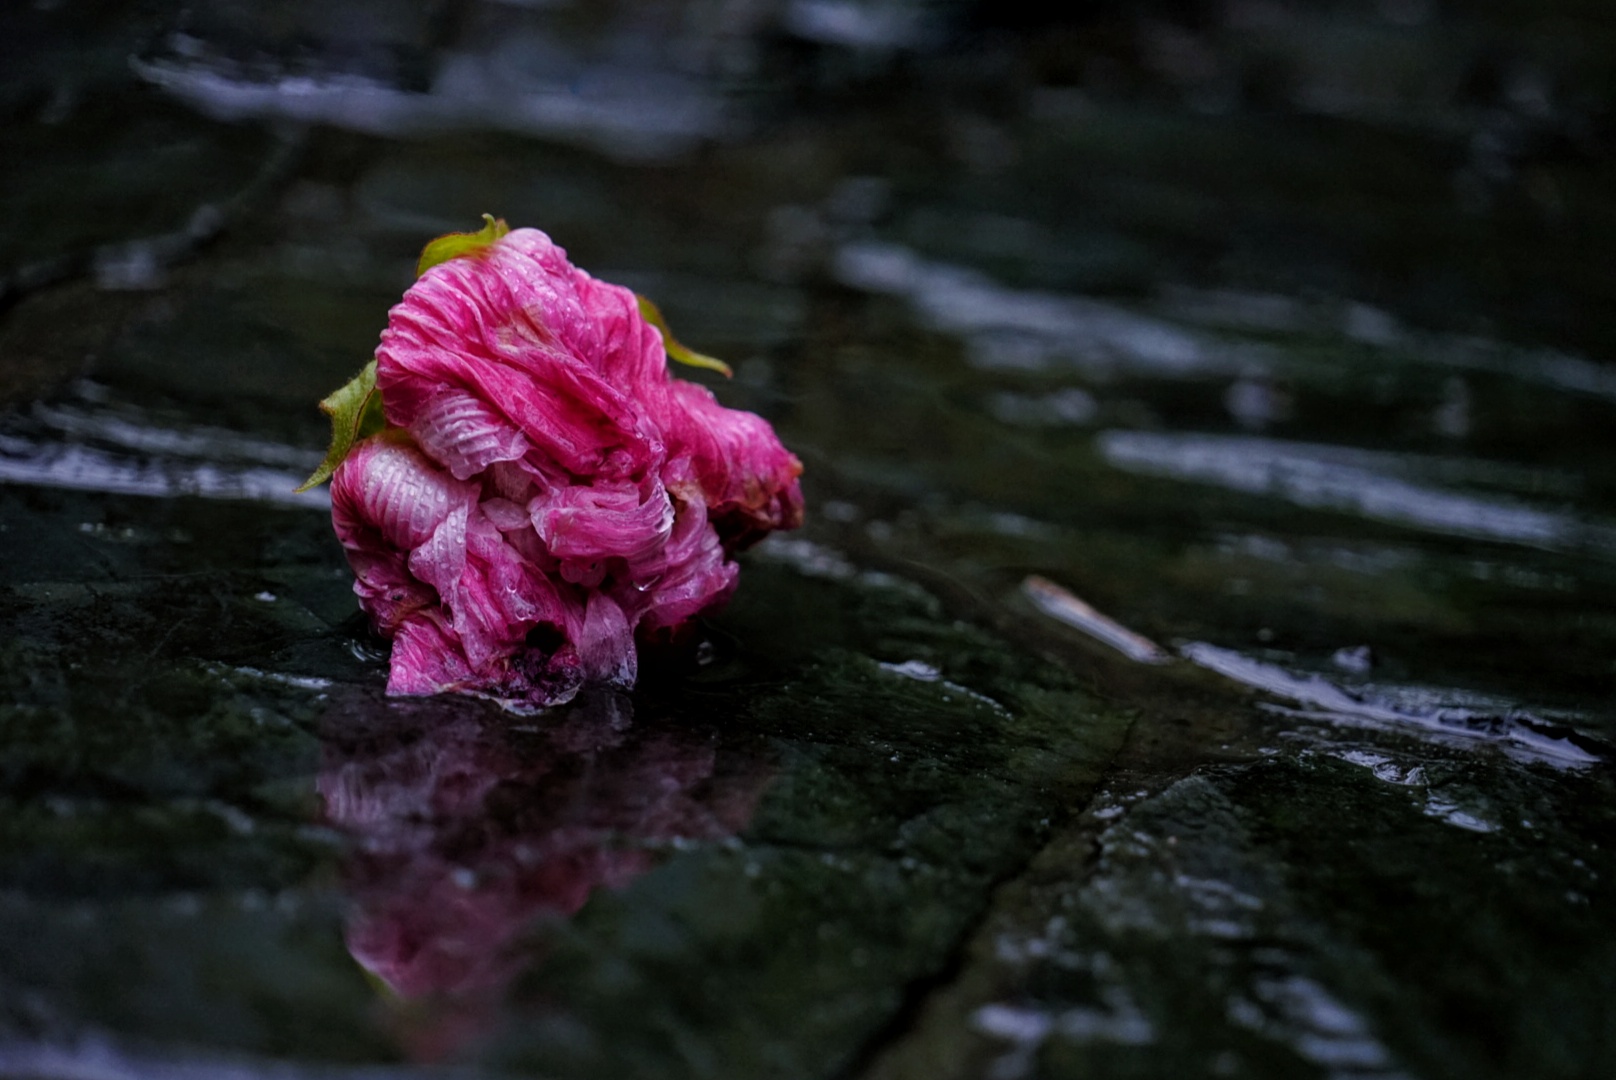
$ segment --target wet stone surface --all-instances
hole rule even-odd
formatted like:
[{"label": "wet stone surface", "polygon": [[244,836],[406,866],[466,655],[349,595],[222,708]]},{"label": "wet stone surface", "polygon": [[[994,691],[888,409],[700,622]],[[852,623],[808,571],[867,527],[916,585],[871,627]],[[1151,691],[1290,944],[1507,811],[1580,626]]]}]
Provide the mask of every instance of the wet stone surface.
[{"label": "wet stone surface", "polygon": [[[0,1074],[45,1077],[1583,1077],[1616,1071],[1616,709],[1616,480],[1610,27],[1575,5],[1495,5],[1473,14],[1421,3],[1157,5],[1044,20],[1022,4],[280,4],[61,1],[1,17],[0,431]],[[386,648],[359,616],[323,492],[293,494],[328,435],[313,404],[364,364],[425,240],[490,212],[549,231],[581,267],[656,298],[683,340],[736,366],[733,382],[698,374],[726,404],[764,414],[805,464],[809,524],[748,551],[734,603],[703,621],[697,652],[646,657],[640,686],[522,717],[475,698],[388,699]]]}]

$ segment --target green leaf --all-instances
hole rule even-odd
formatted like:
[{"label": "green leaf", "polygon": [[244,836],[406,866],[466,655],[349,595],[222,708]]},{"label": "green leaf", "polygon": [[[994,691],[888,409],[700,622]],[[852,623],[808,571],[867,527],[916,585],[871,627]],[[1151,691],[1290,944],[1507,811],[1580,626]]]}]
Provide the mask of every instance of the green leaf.
[{"label": "green leaf", "polygon": [[733,375],[732,369],[724,362],[713,357],[693,351],[676,340],[658,307],[646,297],[635,294],[642,317],[659,331],[664,342],[664,348],[669,358],[687,365],[719,372],[727,378]]},{"label": "green leaf", "polygon": [[331,418],[332,437],[327,456],[315,471],[296,491],[303,492],[329,479],[349,454],[356,442],[386,427],[380,395],[376,391],[376,361],[372,360],[356,377],[319,403],[319,408]]},{"label": "green leaf", "polygon": [[483,216],[485,226],[477,232],[449,233],[432,240],[424,247],[417,266],[418,277],[431,268],[452,259],[480,254],[511,231],[504,219],[496,219],[486,212]]}]

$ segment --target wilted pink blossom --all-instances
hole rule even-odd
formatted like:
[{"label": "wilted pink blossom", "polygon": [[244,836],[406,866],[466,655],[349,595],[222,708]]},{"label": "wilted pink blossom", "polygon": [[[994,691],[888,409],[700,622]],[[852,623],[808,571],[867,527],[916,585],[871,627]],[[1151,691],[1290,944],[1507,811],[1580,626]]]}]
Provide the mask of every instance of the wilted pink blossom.
[{"label": "wilted pink blossom", "polygon": [[584,683],[631,685],[636,673],[635,637],[669,631],[728,599],[739,573],[733,553],[771,530],[801,523],[800,464],[759,416],[722,407],[702,386],[669,377],[663,338],[641,315],[636,295],[575,269],[544,232],[520,228],[475,253],[428,268],[393,310],[377,351],[376,381],[388,427],[355,447],[332,478],[333,523],[358,579],[354,590],[379,631],[394,640],[388,691],[402,695],[465,690],[537,707],[568,699]]}]

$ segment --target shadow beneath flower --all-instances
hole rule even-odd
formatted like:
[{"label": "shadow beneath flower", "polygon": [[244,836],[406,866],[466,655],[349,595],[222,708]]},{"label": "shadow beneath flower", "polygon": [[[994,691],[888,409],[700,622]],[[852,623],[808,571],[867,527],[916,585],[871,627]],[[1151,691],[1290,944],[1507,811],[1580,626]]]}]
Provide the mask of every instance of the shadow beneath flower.
[{"label": "shadow beneath flower", "polygon": [[352,838],[340,872],[353,906],[346,933],[349,951],[386,991],[389,1019],[407,1053],[418,1060],[442,1060],[497,1026],[508,985],[545,954],[545,926],[576,914],[598,887],[618,888],[656,866],[677,843],[728,838],[747,824],[772,773],[761,750],[726,743],[716,732],[685,723],[634,721],[634,702],[625,694],[599,691],[537,717],[517,717],[465,699],[404,700],[369,697],[334,708],[321,723],[324,760],[318,782],[326,820]]}]

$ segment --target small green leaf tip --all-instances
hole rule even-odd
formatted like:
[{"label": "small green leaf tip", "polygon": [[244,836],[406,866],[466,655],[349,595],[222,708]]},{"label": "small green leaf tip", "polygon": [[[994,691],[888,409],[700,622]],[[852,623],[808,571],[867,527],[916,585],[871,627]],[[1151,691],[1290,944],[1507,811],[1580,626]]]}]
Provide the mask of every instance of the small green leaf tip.
[{"label": "small green leaf tip", "polygon": [[377,363],[373,359],[356,377],[319,403],[319,408],[331,418],[332,438],[326,457],[312,475],[297,490],[300,494],[331,478],[357,442],[386,427],[381,398],[376,392]]},{"label": "small green leaf tip", "polygon": [[664,343],[664,349],[669,358],[686,365],[715,371],[728,378],[733,376],[733,371],[725,362],[710,356],[693,351],[675,339],[664,317],[655,303],[642,295],[636,294],[639,310],[643,318],[660,332]]},{"label": "small green leaf tip", "polygon": [[417,278],[433,267],[456,258],[477,255],[511,231],[504,219],[496,219],[490,214],[482,214],[485,226],[477,232],[449,233],[432,240],[424,247],[417,266]]}]

